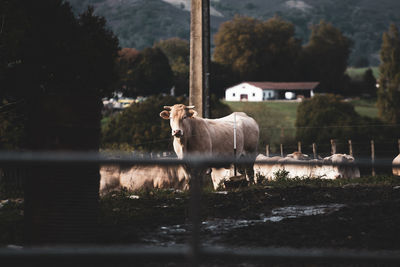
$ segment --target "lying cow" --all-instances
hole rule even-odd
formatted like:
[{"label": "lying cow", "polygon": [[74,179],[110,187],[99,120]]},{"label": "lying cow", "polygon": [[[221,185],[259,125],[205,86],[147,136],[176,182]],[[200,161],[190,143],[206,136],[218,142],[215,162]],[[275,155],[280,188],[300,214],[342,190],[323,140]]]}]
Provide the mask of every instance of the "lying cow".
[{"label": "lying cow", "polygon": [[[392,167],[393,175],[400,176],[400,166],[395,166],[393,168]],[[392,164],[394,165],[397,164],[395,165],[400,165],[400,154],[393,160]]]},{"label": "lying cow", "polygon": [[188,185],[189,177],[185,169],[181,166],[137,165],[130,167],[121,167],[117,165],[105,165],[100,168],[100,173],[101,177],[100,184],[100,194],[102,195],[108,192],[122,188],[125,188],[132,191],[139,190],[164,189],[170,188],[179,189],[187,189]]},{"label": "lying cow", "polygon": [[[260,154],[255,161],[263,161],[267,163],[254,163],[254,169],[255,173],[263,176],[268,179],[274,179],[276,171],[284,170],[288,172],[288,178],[303,177],[322,178],[326,179],[347,178],[351,178],[360,177],[360,172],[358,167],[351,164],[355,161],[353,157],[345,154],[335,154],[329,157],[322,159],[311,159],[306,155],[297,153],[290,154],[284,158],[280,157],[267,157]],[[343,166],[337,165],[341,163],[345,164]],[[334,164],[336,165],[329,165]]]},{"label": "lying cow", "polygon": [[[171,133],[174,138],[173,142],[173,146],[178,158],[182,159],[189,155],[196,155],[218,157],[233,157],[234,139],[234,118],[236,115],[236,123],[237,157],[246,157],[250,159],[254,159],[258,144],[259,134],[259,128],[256,121],[242,112],[236,112],[222,118],[216,119],[204,119],[197,116],[197,112],[194,110],[194,106],[186,106],[182,104],[177,104],[173,106],[164,106],[165,110],[160,113],[160,117],[170,121]],[[216,174],[211,173],[214,188],[217,188],[221,179]],[[252,175],[251,170],[249,175]]]}]

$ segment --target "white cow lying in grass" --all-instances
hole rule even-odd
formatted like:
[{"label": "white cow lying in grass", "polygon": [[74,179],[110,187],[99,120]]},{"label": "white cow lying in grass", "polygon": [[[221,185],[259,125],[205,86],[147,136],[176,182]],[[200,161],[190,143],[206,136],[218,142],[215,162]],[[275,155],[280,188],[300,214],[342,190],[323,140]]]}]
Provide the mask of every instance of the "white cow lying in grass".
[{"label": "white cow lying in grass", "polygon": [[101,181],[100,182],[100,194],[102,195],[113,190],[124,188],[134,191],[136,190],[165,189],[169,188],[180,189],[188,189],[189,176],[182,166],[178,166],[142,165],[138,165],[127,167],[121,167],[117,165],[105,165],[100,168]]},{"label": "white cow lying in grass", "polygon": [[[393,166],[392,172],[393,170],[393,175],[400,176],[400,167],[398,166],[394,167]],[[400,164],[400,153],[393,161],[392,163],[393,165],[396,164]]]},{"label": "white cow lying in grass", "polygon": [[[284,170],[288,172],[288,178],[303,177],[320,178],[325,179],[348,178],[360,177],[360,172],[358,167],[350,163],[354,162],[354,157],[344,154],[335,154],[329,157],[322,159],[311,159],[306,155],[296,152],[288,155],[284,158],[280,157],[267,157],[261,154],[257,156],[256,161],[278,162],[274,164],[260,163],[254,163],[254,170],[256,177],[260,175],[268,179],[275,179],[274,174],[280,170]],[[340,163],[351,164],[342,166],[322,165],[325,164],[338,164]]]}]

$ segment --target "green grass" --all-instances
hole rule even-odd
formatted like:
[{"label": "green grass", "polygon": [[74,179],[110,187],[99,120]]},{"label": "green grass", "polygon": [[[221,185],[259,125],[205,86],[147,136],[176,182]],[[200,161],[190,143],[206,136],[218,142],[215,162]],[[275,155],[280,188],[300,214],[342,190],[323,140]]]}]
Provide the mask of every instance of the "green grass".
[{"label": "green grass", "polygon": [[[347,74],[352,78],[350,79],[360,80],[364,74],[366,70],[370,67],[360,68],[349,67],[346,71],[346,75]],[[379,67],[371,67],[375,79],[378,79],[380,75],[379,71]]]},{"label": "green grass", "polygon": [[335,187],[352,186],[358,185],[369,186],[396,186],[400,185],[400,181],[399,177],[388,175],[368,176],[364,176],[357,178],[350,178],[328,179],[318,178],[302,177],[288,178],[287,173],[278,171],[275,175],[275,180],[267,180],[261,176],[258,177],[258,182],[256,187],[261,185],[269,186],[277,188],[285,188],[303,186],[311,187],[316,188]]},{"label": "green grass", "polygon": [[354,106],[357,113],[363,116],[369,117],[372,118],[377,118],[378,116],[378,110],[376,106],[376,100],[374,99],[367,99],[369,100],[363,99],[359,99],[357,100],[352,100],[351,102]]},{"label": "green grass", "polygon": [[295,124],[298,102],[224,102],[234,111],[240,111],[244,112],[255,119],[258,123],[260,128],[260,149],[266,146],[266,144],[270,144],[272,153],[278,151],[280,143],[289,143],[294,141],[295,137]]},{"label": "green grass", "polygon": [[[297,142],[295,139],[296,132],[295,125],[297,109],[299,102],[275,102],[271,101],[267,102],[229,102],[225,101],[224,103],[230,107],[232,111],[239,111],[244,112],[255,119],[258,123],[260,128],[260,140],[259,151],[263,151],[266,144],[269,144],[272,153],[277,153],[279,150],[279,144],[282,143],[286,145],[293,144],[293,149],[295,149]],[[355,106],[356,112],[363,116],[374,118],[378,117],[378,111],[376,105],[376,100],[357,99],[350,102]]]}]

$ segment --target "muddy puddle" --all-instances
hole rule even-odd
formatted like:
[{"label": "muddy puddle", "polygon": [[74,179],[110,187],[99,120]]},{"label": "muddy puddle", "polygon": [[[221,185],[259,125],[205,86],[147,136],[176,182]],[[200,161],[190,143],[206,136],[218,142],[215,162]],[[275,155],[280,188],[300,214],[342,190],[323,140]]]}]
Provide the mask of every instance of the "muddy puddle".
[{"label": "muddy puddle", "polygon": [[[285,219],[293,219],[300,218],[305,216],[324,215],[330,214],[339,210],[346,206],[343,204],[328,204],[324,205],[300,206],[297,205],[275,208],[268,214],[260,213],[257,219],[239,219],[225,218],[221,219],[217,218],[210,220],[203,221],[201,225],[201,231],[203,239],[203,245],[214,245],[219,242],[222,236],[228,234],[232,230],[257,225],[264,224],[268,222],[277,223]],[[157,231],[149,237],[143,240],[147,243],[164,246],[168,246],[186,243],[190,235],[190,224],[178,224],[180,225],[163,226]]]}]

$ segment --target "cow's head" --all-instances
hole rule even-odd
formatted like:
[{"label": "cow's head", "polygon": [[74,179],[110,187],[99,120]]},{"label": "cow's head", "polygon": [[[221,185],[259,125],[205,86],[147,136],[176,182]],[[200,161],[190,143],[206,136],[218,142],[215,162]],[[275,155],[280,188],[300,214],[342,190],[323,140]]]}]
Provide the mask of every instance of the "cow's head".
[{"label": "cow's head", "polygon": [[185,134],[185,130],[189,129],[188,128],[188,119],[190,119],[196,116],[197,112],[194,110],[194,106],[186,106],[182,104],[177,104],[173,106],[164,106],[165,110],[160,113],[160,117],[167,120],[170,120],[171,132],[172,136],[180,138],[181,137]]}]

